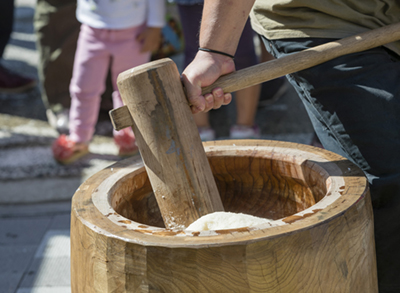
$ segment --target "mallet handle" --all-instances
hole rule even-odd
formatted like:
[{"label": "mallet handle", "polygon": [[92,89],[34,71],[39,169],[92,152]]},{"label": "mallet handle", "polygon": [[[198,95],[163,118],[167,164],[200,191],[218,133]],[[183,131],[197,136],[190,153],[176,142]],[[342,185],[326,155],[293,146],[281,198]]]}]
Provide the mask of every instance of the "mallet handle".
[{"label": "mallet handle", "polygon": [[203,94],[211,92],[211,90],[217,87],[221,87],[226,92],[233,92],[258,84],[289,74],[295,72],[303,70],[341,56],[370,49],[399,40],[400,38],[400,23],[390,25],[372,30],[356,35],[321,45],[290,55],[274,60],[266,62],[231,73],[221,77],[212,85],[203,88],[202,92]]}]

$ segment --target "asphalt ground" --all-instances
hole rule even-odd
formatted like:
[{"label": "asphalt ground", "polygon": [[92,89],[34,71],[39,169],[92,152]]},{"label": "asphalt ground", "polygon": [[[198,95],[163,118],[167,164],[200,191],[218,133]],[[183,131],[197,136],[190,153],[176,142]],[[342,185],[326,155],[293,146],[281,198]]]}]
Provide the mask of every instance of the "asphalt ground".
[{"label": "asphalt ground", "polygon": [[[80,161],[67,166],[57,165],[52,156],[50,146],[58,134],[49,125],[46,119],[45,108],[41,99],[40,88],[38,86],[31,91],[21,94],[12,94],[0,93],[0,264],[0,292],[35,293],[59,293],[70,292],[70,248],[69,244],[71,199],[77,188],[90,176],[107,166],[119,160],[111,135],[112,127],[105,110],[100,117],[95,136],[90,146],[91,154]],[[261,129],[263,139],[271,139],[309,144],[312,137],[312,127],[301,102],[290,86],[283,96],[270,106],[258,109],[256,120]],[[18,0],[16,4],[14,32],[1,62],[10,69],[37,79],[38,54],[35,47],[35,37],[32,23],[35,4],[35,0]],[[216,129],[217,139],[228,139],[229,127],[235,122],[235,104],[210,112],[211,125]],[[173,59],[181,70],[182,55],[177,55]]]}]

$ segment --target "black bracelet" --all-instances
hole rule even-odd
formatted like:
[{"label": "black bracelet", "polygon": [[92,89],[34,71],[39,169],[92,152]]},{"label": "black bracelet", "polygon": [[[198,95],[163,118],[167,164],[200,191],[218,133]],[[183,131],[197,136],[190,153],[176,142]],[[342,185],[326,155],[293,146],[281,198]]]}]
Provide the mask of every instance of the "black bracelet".
[{"label": "black bracelet", "polygon": [[204,51],[212,53],[214,53],[230,57],[230,58],[234,59],[234,56],[224,52],[219,51],[206,48],[199,47],[198,50]]}]

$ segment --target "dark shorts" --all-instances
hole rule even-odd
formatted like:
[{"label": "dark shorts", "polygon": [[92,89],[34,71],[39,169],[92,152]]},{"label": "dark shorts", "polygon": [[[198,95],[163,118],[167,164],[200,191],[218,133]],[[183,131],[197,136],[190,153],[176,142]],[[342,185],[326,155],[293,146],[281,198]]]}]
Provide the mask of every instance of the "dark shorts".
[{"label": "dark shorts", "polygon": [[[198,50],[199,45],[198,41],[203,5],[201,4],[195,4],[193,5],[178,5],[181,23],[185,41],[185,58],[183,67],[185,68],[194,58]],[[248,19],[239,42],[237,50],[235,54],[235,61],[236,71],[257,64],[258,60],[255,51],[253,39],[255,34],[252,29]]]},{"label": "dark shorts", "polygon": [[[400,57],[382,47],[363,52],[346,55],[314,67],[287,76],[303,102],[318,136],[325,148],[349,159],[364,171],[369,181],[374,208],[375,232],[380,292],[400,292],[400,128]],[[264,39],[267,50],[277,58],[328,42],[333,39],[284,39],[271,41]]]}]

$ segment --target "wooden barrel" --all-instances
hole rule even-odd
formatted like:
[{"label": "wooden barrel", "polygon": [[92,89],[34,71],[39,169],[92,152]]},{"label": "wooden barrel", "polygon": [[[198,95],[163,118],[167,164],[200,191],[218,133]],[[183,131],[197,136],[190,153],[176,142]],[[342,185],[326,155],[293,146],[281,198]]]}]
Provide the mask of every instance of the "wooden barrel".
[{"label": "wooden barrel", "polygon": [[147,174],[141,160],[127,159],[117,163],[97,173],[84,182],[76,192],[72,201],[71,236],[71,274],[72,292],[281,292],[347,292],[378,292],[373,227],[373,215],[367,181],[362,172],[353,164],[341,156],[325,150],[293,143],[262,140],[229,140],[208,142],[204,146],[226,211],[247,213],[255,216],[273,219],[273,222],[253,227],[214,231],[194,231],[165,229]]}]

